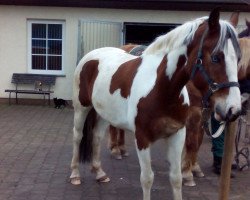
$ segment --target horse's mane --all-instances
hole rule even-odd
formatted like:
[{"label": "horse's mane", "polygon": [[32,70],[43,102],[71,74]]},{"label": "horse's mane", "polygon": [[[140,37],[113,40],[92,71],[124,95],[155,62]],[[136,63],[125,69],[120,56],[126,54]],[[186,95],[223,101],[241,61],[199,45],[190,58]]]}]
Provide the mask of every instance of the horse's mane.
[{"label": "horse's mane", "polygon": [[240,70],[241,70],[245,72],[247,68],[250,64],[250,38],[240,38],[239,41],[239,43],[241,51],[241,58],[238,65],[239,69]]},{"label": "horse's mane", "polygon": [[[143,54],[149,54],[162,53],[166,54],[173,50],[181,47],[181,46],[190,44],[193,39],[193,38],[198,27],[208,19],[208,17],[204,17],[191,21],[187,22],[180,26],[174,29],[168,33],[164,35],[158,37],[154,42],[150,44]],[[220,20],[220,36],[217,44],[213,51],[214,52],[221,50],[225,48],[227,49],[227,44],[226,40],[230,37],[232,41],[235,51],[238,57],[240,57],[240,50],[239,45],[237,39],[237,34],[235,30],[232,25],[228,22],[223,20]]]}]

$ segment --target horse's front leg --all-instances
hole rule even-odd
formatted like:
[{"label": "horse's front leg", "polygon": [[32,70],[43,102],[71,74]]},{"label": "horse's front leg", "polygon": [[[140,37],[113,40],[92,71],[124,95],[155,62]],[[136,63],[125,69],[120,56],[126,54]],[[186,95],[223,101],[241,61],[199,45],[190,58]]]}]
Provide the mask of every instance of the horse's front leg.
[{"label": "horse's front leg", "polygon": [[143,200],[150,200],[151,193],[151,189],[153,182],[154,178],[154,174],[151,167],[151,160],[150,151],[150,147],[140,150],[138,148],[137,141],[136,143],[137,155],[138,155],[140,167],[141,169],[140,179],[143,192]]},{"label": "horse's front leg", "polygon": [[193,174],[192,171],[192,161],[190,157],[191,152],[188,152],[186,148],[187,147],[184,147],[182,155],[182,172],[183,184],[186,186],[195,186],[196,184],[194,180]]},{"label": "horse's front leg", "polygon": [[186,133],[186,128],[184,127],[174,134],[167,139],[166,138],[167,156],[167,160],[169,161],[170,165],[170,171],[169,173],[170,183],[172,187],[173,193],[173,199],[176,200],[182,200],[182,180],[181,167],[181,163],[182,151],[184,146]]},{"label": "horse's front leg", "polygon": [[101,142],[109,125],[106,121],[99,117],[98,116],[96,125],[93,131],[93,146],[92,165],[92,173],[93,171],[96,175],[96,180],[99,182],[109,182],[110,180],[110,179],[103,170],[101,164],[100,154],[101,146]]}]

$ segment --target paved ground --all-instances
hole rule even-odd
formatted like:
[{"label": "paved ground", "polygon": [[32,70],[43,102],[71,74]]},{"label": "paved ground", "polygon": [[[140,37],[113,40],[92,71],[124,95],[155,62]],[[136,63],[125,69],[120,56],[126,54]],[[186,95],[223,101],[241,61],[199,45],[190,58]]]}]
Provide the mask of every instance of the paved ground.
[{"label": "paved ground", "polygon": [[[123,160],[119,161],[111,159],[107,148],[107,141],[103,141],[102,155],[103,167],[110,176],[112,182],[105,184],[99,184],[95,182],[93,173],[91,174],[88,165],[81,166],[81,171],[84,178],[83,184],[79,186],[72,186],[68,181],[70,170],[72,134],[73,110],[68,108],[59,110],[51,107],[15,105],[0,105],[0,200],[90,200],[138,200],[142,199],[142,193],[139,178],[139,165],[136,155],[132,136],[127,136],[127,146],[129,150],[130,156]],[[211,173],[212,156],[210,150],[210,141],[206,136],[199,157],[200,162],[207,177],[196,179],[197,186],[192,188],[183,187],[183,200],[213,200],[218,199],[218,177]],[[172,199],[170,187],[168,180],[168,166],[164,159],[164,154],[161,142],[157,142],[153,147],[152,152],[152,163],[155,174],[155,179],[152,190],[152,200],[167,199]],[[237,172],[237,178],[231,181],[231,188],[230,199],[235,200],[250,200],[250,169],[243,172]]]}]

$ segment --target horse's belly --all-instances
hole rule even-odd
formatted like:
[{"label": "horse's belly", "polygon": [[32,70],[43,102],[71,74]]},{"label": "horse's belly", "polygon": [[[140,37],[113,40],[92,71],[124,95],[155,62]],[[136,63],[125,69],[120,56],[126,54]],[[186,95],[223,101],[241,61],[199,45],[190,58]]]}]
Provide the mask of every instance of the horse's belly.
[{"label": "horse's belly", "polygon": [[113,125],[113,126],[125,129],[130,130],[131,125],[129,123],[127,117],[127,110],[128,100],[122,97],[121,96],[119,90],[115,92],[111,95],[108,91],[104,91],[106,87],[100,88],[95,88],[93,92],[92,99],[92,103],[95,109],[100,116],[107,121]]},{"label": "horse's belly", "polygon": [[160,118],[153,120],[154,128],[153,127],[153,132],[160,137],[168,137],[175,133],[180,129],[184,127],[184,124],[170,117],[163,117],[161,118]]}]

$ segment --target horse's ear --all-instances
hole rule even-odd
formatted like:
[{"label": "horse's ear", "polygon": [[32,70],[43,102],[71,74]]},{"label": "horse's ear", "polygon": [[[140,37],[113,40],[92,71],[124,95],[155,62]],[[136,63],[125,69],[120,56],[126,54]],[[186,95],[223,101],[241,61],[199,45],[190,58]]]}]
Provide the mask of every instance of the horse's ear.
[{"label": "horse's ear", "polygon": [[219,30],[220,24],[219,26],[220,11],[219,13],[220,9],[221,8],[217,7],[211,11],[208,21],[209,29],[209,31],[213,31],[211,32]]},{"label": "horse's ear", "polygon": [[230,19],[230,23],[234,26],[235,29],[237,27],[239,18],[239,12],[235,12],[233,13],[232,14]]},{"label": "horse's ear", "polygon": [[250,27],[250,21],[247,20],[249,19],[245,19],[246,21],[246,25],[249,29]]}]

